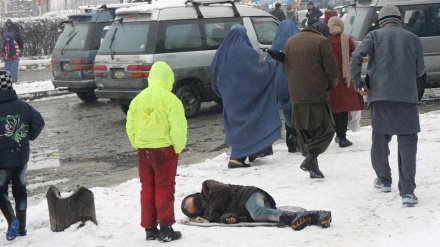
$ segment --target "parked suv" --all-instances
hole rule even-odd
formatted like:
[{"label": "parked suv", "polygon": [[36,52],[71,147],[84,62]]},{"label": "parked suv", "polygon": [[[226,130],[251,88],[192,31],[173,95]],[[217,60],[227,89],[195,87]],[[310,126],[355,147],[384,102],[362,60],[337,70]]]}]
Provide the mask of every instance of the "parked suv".
[{"label": "parked suv", "polygon": [[262,48],[269,48],[276,33],[279,23],[273,16],[262,10],[248,6],[240,6],[231,1],[226,4],[219,4],[215,1],[195,1],[177,0],[172,2],[168,1],[155,1],[148,5],[120,9],[116,11],[117,16],[106,35],[95,59],[94,71],[97,88],[94,93],[100,98],[108,98],[120,105],[122,109],[126,114],[130,102],[139,92],[148,86],[148,77],[152,64],[157,61],[164,61],[170,65],[175,75],[175,82],[173,92],[182,100],[187,118],[196,116],[202,102],[221,101],[212,90],[210,75],[210,65],[216,51],[232,26],[238,24],[245,26],[252,45],[260,56],[260,60],[264,61],[266,54]]},{"label": "parked suv", "polygon": [[[402,18],[402,27],[407,30],[419,36],[424,50],[424,59],[426,70],[425,75],[417,79],[418,95],[419,101],[422,97],[426,88],[440,87],[440,46],[438,45],[440,42],[440,2],[437,0],[378,0],[359,0],[353,4],[344,8],[346,13],[344,20],[345,32],[354,37],[355,41],[361,42],[369,31],[379,28],[378,18],[378,14],[381,8],[386,5],[394,5],[400,10]],[[365,59],[362,75],[366,75],[366,65],[369,59]]]},{"label": "parked suv", "polygon": [[75,92],[80,99],[86,102],[95,101],[97,98],[94,93],[96,86],[93,71],[94,59],[100,46],[101,40],[105,33],[104,28],[110,24],[107,24],[115,18],[115,10],[120,7],[133,5],[146,4],[147,3],[140,3],[136,4],[113,4],[98,6],[84,7],[80,7],[85,13],[69,15],[68,20],[61,23],[59,29],[60,33],[52,53],[51,62],[52,71],[54,78],[52,82],[55,88],[66,89],[70,91]]}]

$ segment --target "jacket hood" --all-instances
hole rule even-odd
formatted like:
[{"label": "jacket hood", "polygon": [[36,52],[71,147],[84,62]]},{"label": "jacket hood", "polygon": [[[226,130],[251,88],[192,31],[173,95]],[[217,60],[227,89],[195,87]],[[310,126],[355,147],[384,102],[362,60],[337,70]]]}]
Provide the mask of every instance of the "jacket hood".
[{"label": "jacket hood", "polygon": [[0,90],[0,103],[1,103],[13,100],[17,100],[18,98],[15,90]]},{"label": "jacket hood", "polygon": [[162,61],[157,61],[159,62],[154,63],[150,71],[150,73],[148,79],[149,86],[154,86],[163,88],[169,91],[171,91],[173,87],[174,81],[174,74],[170,66],[166,63]]}]

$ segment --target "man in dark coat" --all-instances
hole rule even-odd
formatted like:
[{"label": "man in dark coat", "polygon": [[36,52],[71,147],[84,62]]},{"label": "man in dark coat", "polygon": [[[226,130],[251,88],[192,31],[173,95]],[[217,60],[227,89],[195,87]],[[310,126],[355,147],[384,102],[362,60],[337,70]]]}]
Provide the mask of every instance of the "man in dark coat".
[{"label": "man in dark coat", "polygon": [[[8,223],[7,240],[13,240],[18,236],[26,236],[26,221],[27,195],[25,175],[30,152],[29,145],[29,140],[35,140],[39,135],[45,124],[41,114],[24,101],[19,100],[12,85],[11,77],[8,71],[0,71],[0,208]],[[15,214],[8,195],[9,182],[12,182],[12,193],[15,200]]]},{"label": "man in dark coat", "polygon": [[310,1],[307,6],[308,10],[308,13],[306,13],[307,21],[308,28],[309,27],[311,27],[314,23],[319,22],[319,19],[323,14],[320,9],[319,9],[315,6],[313,2]]},{"label": "man in dark coat", "polygon": [[183,213],[189,217],[202,217],[210,222],[220,222],[230,224],[237,223],[241,221],[246,222],[278,222],[278,227],[290,226],[295,230],[301,230],[310,225],[319,225],[325,228],[330,226],[331,218],[331,211],[319,211],[289,212],[277,210],[275,201],[267,192],[257,187],[226,184],[212,180],[205,180],[202,185],[202,189],[201,193],[197,193],[186,196],[183,200],[181,208]]},{"label": "man in dark coat", "polygon": [[18,25],[15,23],[13,23],[11,19],[7,19],[6,24],[6,33],[10,33],[13,35],[14,39],[17,43],[21,52],[19,53],[23,54],[22,52],[24,47],[23,46],[23,40],[20,33],[20,29]]},{"label": "man in dark coat", "polygon": [[[285,48],[285,59],[283,65],[284,70],[288,79],[289,92],[292,104],[293,116],[293,125],[297,132],[298,141],[301,149],[302,155],[306,157],[299,168],[309,172],[311,178],[324,178],[323,173],[319,169],[317,157],[327,149],[332,140],[335,130],[335,125],[332,116],[329,103],[329,91],[338,84],[339,70],[333,52],[331,44],[318,30],[312,27],[306,27],[298,34],[289,39]],[[314,24],[317,28],[326,27],[324,22]]]},{"label": "man in dark coat", "polygon": [[280,3],[276,3],[275,5],[275,9],[269,12],[271,14],[277,18],[280,22],[286,19],[286,17],[284,13],[280,8],[281,8],[281,4]]}]

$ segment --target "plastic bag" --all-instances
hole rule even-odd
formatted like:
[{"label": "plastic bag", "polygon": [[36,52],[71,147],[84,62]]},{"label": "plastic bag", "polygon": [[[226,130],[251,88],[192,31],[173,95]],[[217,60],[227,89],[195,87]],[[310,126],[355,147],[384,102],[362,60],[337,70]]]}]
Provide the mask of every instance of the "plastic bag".
[{"label": "plastic bag", "polygon": [[361,111],[349,111],[348,114],[348,123],[347,128],[354,132],[359,131],[361,126],[360,125],[361,115]]}]

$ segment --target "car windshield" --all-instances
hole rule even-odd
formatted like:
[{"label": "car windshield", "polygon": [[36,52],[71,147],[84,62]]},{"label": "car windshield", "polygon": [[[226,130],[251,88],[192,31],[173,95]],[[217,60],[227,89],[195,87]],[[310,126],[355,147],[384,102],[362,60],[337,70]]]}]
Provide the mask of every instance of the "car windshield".
[{"label": "car windshield", "polygon": [[346,13],[344,17],[344,32],[348,34],[353,37],[355,41],[361,41],[370,30],[371,26],[370,23],[372,17],[374,13],[374,8],[346,7]]},{"label": "car windshield", "polygon": [[86,41],[89,29],[89,24],[83,24],[73,23],[73,25],[69,23],[65,23],[63,32],[60,35],[53,50],[88,50],[87,44],[91,43]]},{"label": "car windshield", "polygon": [[145,52],[147,45],[147,41],[148,33],[150,29],[150,24],[144,22],[128,23],[124,23],[114,22],[109,29],[106,34],[99,50],[100,54],[137,54]]}]

